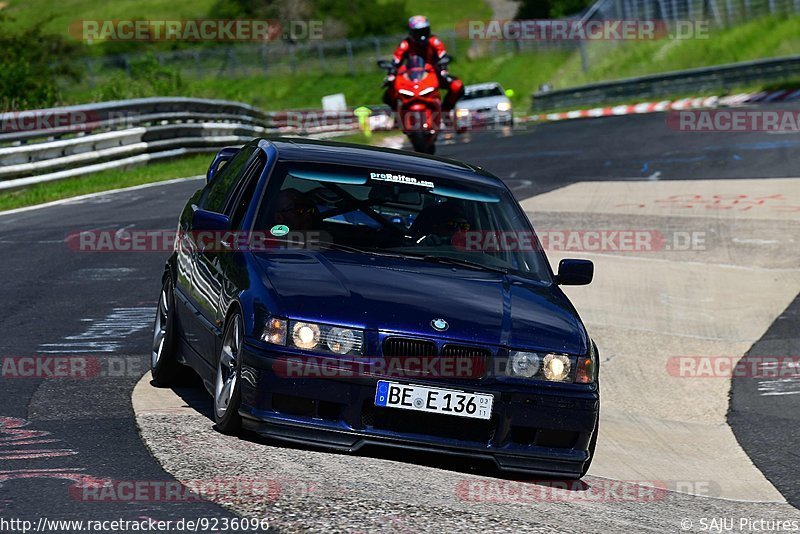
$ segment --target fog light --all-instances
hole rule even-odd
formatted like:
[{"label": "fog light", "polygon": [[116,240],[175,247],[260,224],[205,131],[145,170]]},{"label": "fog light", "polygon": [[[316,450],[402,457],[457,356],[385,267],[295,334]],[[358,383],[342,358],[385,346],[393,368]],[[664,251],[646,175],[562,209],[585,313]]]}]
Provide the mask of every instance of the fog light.
[{"label": "fog light", "polygon": [[552,381],[564,381],[569,375],[571,366],[569,358],[565,355],[553,354],[547,354],[543,361],[543,374],[546,379]]},{"label": "fog light", "polygon": [[338,354],[347,354],[355,347],[357,340],[356,334],[352,330],[343,328],[334,327],[328,332],[326,344],[331,351]]},{"label": "fog light", "polygon": [[524,352],[514,351],[510,353],[509,363],[506,369],[506,373],[510,376],[529,378],[533,377],[538,373],[540,366],[540,358],[538,354],[531,352]]},{"label": "fog light", "polygon": [[320,330],[316,324],[298,322],[293,325],[292,340],[295,346],[302,349],[312,349],[319,344]]},{"label": "fog light", "polygon": [[262,337],[263,340],[269,343],[280,345],[285,345],[287,333],[287,322],[285,319],[271,318],[267,322]]}]

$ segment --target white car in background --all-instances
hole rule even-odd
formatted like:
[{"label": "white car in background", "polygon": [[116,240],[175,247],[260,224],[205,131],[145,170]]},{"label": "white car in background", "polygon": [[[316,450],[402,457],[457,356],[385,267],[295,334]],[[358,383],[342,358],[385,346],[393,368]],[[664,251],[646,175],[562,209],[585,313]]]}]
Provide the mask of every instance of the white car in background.
[{"label": "white car in background", "polygon": [[460,128],[504,126],[512,126],[513,118],[511,102],[500,84],[495,82],[484,83],[465,86],[465,94],[458,102],[456,106],[456,113],[457,123]]}]

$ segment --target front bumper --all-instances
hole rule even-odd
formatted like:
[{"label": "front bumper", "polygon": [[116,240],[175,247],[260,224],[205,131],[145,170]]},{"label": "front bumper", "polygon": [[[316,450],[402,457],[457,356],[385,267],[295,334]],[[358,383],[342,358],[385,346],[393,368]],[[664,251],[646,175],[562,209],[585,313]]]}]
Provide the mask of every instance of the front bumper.
[{"label": "front bumper", "polygon": [[478,380],[437,380],[390,377],[393,381],[493,394],[495,398],[492,416],[488,421],[374,406],[377,377],[362,376],[288,377],[274,373],[282,357],[280,353],[245,345],[242,356],[242,405],[240,410],[245,427],[262,435],[285,440],[328,447],[342,451],[356,451],[369,444],[443,453],[493,461],[499,469],[565,477],[579,477],[589,456],[589,443],[597,421],[600,395],[595,385],[581,386],[570,384],[509,384],[489,377]]}]

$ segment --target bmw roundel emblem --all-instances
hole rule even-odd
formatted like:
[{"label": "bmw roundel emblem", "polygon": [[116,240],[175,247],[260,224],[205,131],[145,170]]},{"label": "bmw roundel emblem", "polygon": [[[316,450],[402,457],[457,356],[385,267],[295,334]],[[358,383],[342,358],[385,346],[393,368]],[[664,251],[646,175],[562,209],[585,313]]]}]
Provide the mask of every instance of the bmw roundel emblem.
[{"label": "bmw roundel emblem", "polygon": [[431,325],[434,330],[441,332],[445,331],[449,328],[449,324],[444,319],[438,318],[431,321]]}]

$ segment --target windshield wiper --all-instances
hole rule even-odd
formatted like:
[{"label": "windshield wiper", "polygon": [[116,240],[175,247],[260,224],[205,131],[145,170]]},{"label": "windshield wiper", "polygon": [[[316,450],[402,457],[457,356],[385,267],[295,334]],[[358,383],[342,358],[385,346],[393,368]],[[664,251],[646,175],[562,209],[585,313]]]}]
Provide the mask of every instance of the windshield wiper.
[{"label": "windshield wiper", "polygon": [[500,273],[503,274],[508,274],[509,270],[499,267],[491,266],[480,263],[462,259],[444,256],[426,255],[421,258],[425,261],[435,263],[455,265],[463,267]]}]

